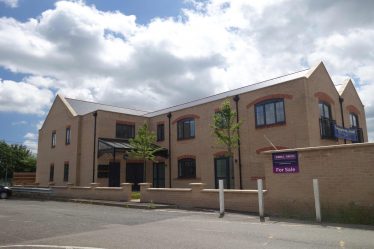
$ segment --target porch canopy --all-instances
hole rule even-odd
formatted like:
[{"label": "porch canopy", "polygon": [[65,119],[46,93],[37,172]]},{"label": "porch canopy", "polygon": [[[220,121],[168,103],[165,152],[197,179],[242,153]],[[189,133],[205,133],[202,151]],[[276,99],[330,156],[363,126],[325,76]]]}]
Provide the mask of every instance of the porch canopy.
[{"label": "porch canopy", "polygon": [[[104,138],[98,138],[98,157],[100,157],[103,155],[108,153],[113,155],[113,159],[114,157],[115,159],[116,153],[125,153],[129,151],[133,148],[130,144],[128,139],[124,139]],[[154,149],[160,148],[160,150],[155,153],[155,156],[159,156],[161,157],[168,158],[168,149],[164,148],[161,147],[153,143]]]}]

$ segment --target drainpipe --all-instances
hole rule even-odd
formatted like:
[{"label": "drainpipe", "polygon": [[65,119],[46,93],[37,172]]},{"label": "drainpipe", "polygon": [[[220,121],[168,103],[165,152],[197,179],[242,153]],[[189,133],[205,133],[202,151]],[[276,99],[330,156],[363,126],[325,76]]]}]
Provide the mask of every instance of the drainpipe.
[{"label": "drainpipe", "polygon": [[[239,177],[240,189],[243,189],[242,180],[242,167],[241,158],[240,141],[240,136],[239,129],[237,130],[238,140],[238,152],[239,170]],[[239,95],[235,95],[233,99],[235,101],[236,107],[236,113],[237,123],[239,123],[239,116],[238,105],[239,99],[240,101]]]},{"label": "drainpipe", "polygon": [[94,113],[93,111],[94,123],[94,132],[93,136],[94,140],[93,153],[93,164],[92,169],[93,173],[92,178],[92,183],[96,182],[95,181],[95,169],[96,153],[96,134],[97,118],[97,111],[95,111]]},{"label": "drainpipe", "polygon": [[172,115],[170,111],[167,115],[168,119],[168,137],[169,149],[168,153],[169,165],[169,188],[172,188],[171,179],[171,119]]},{"label": "drainpipe", "polygon": [[[343,105],[344,97],[343,99],[340,95],[339,97],[339,101],[340,105],[341,116],[342,124],[343,128],[345,128],[344,118],[343,109]],[[346,139],[344,139],[344,144],[346,144]]]}]

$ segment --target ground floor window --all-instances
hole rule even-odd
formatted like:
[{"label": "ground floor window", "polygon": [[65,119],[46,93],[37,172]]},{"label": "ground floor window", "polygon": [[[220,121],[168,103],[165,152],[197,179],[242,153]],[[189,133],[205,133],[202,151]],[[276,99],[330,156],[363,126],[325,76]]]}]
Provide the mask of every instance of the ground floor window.
[{"label": "ground floor window", "polygon": [[234,169],[232,164],[230,167],[230,157],[221,157],[219,158],[215,158],[214,163],[215,161],[214,169],[215,167],[215,188],[218,188],[218,181],[223,179],[224,183],[224,188],[227,189],[231,189],[235,188],[234,181]]},{"label": "ground floor window", "polygon": [[65,162],[64,167],[64,171],[63,180],[64,182],[68,182],[69,178],[69,163],[67,162]]},{"label": "ground floor window", "polygon": [[196,162],[194,158],[186,158],[184,159],[180,159],[178,162],[178,178],[196,178]]},{"label": "ground floor window", "polygon": [[54,164],[51,164],[50,166],[50,170],[49,181],[52,182],[54,181]]},{"label": "ground floor window", "polygon": [[165,164],[163,163],[154,163],[153,166],[153,187],[158,188],[164,188],[165,186]]}]

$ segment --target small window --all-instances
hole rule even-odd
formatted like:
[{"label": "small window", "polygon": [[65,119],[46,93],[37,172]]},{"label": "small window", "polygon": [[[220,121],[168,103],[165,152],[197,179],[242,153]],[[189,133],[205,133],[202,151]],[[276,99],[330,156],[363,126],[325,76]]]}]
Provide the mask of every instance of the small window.
[{"label": "small window", "polygon": [[185,158],[187,159],[182,159],[178,161],[178,177],[181,178],[196,178],[196,164],[195,159],[191,158]]},{"label": "small window", "polygon": [[319,102],[320,117],[319,122],[320,120],[320,135],[322,139],[336,139],[334,134],[334,130],[335,122],[332,118],[331,109],[330,105],[325,102]]},{"label": "small window", "polygon": [[165,125],[163,124],[158,124],[157,127],[157,141],[163,141],[165,137],[164,134],[164,129]]},{"label": "small window", "polygon": [[52,133],[52,137],[51,146],[52,148],[56,147],[56,131],[53,131]]},{"label": "small window", "polygon": [[193,119],[184,119],[179,121],[178,122],[177,126],[178,130],[177,133],[178,140],[189,139],[194,138],[195,136],[195,120]]},{"label": "small window", "polygon": [[102,165],[98,165],[98,170],[97,177],[100,178],[108,178],[109,174],[109,165],[100,164]]},{"label": "small window", "polygon": [[121,138],[125,139],[134,138],[135,136],[135,125],[129,124],[123,124],[117,123],[116,126],[116,136],[117,138]]},{"label": "small window", "polygon": [[65,144],[68,145],[70,144],[71,130],[70,126],[69,128],[68,126],[66,129]]},{"label": "small window", "polygon": [[355,127],[358,128],[359,126],[358,117],[355,113],[351,113],[349,114],[351,127]]},{"label": "small window", "polygon": [[54,181],[54,164],[51,164],[50,167],[49,181],[52,182]]},{"label": "small window", "polygon": [[70,163],[66,162],[64,164],[64,171],[63,180],[64,182],[68,182],[69,178],[69,164]]},{"label": "small window", "polygon": [[267,126],[265,125],[281,124],[285,123],[284,99],[274,99],[276,100],[271,100],[265,101],[255,105],[255,111],[256,127]]}]

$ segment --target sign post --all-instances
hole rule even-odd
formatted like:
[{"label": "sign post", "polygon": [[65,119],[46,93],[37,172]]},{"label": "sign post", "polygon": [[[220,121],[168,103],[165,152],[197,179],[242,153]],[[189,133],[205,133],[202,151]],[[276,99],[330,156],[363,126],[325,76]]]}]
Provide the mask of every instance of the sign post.
[{"label": "sign post", "polygon": [[318,179],[313,179],[313,186],[315,202],[316,217],[316,221],[320,223],[321,221],[321,214],[320,203],[319,190]]},{"label": "sign post", "polygon": [[224,215],[224,186],[222,178],[220,181],[219,179],[219,196],[220,212],[220,216],[218,217],[222,218]]},{"label": "sign post", "polygon": [[265,221],[264,216],[264,208],[263,191],[263,181],[262,179],[258,179],[257,181],[258,189],[258,197],[259,209],[260,221],[263,222]]}]

